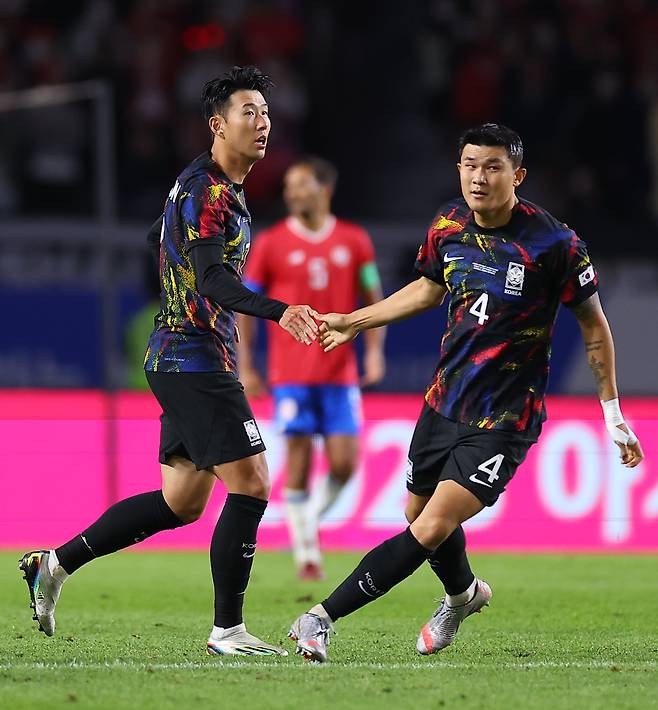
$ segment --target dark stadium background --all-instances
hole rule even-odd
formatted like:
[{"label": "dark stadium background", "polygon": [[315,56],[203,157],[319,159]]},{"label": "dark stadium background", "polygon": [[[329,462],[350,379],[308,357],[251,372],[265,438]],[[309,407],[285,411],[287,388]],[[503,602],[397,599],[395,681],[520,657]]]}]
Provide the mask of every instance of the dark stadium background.
[{"label": "dark stadium background", "polygon": [[[652,362],[657,348],[658,86],[658,8],[650,1],[609,2],[588,0],[472,2],[441,0],[400,4],[382,3],[223,0],[215,2],[89,0],[63,3],[12,0],[0,5],[0,297],[8,322],[0,338],[0,387],[121,387],[131,385],[128,324],[149,299],[152,290],[143,238],[179,170],[207,145],[207,134],[197,100],[203,82],[236,64],[255,63],[272,74],[278,86],[272,97],[273,135],[266,160],[255,167],[245,186],[257,230],[283,214],[279,183],[285,167],[302,153],[316,153],[335,161],[341,173],[335,206],[338,215],[366,224],[375,240],[387,292],[411,279],[414,254],[438,205],[457,191],[454,144],[462,128],[490,119],[505,122],[523,134],[529,175],[521,194],[544,205],[576,229],[587,242],[602,276],[602,295],[617,338],[621,387],[626,394],[658,393]],[[380,390],[421,391],[435,363],[443,316],[434,312],[390,329],[387,345],[389,372]],[[553,354],[552,393],[589,393],[593,391],[574,319],[560,315]]]}]

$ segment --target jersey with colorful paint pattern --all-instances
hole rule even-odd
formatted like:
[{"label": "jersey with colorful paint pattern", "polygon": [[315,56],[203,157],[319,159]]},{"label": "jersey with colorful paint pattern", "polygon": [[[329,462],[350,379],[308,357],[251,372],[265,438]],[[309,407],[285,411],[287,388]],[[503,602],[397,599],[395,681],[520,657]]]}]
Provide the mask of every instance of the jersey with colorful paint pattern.
[{"label": "jersey with colorful paint pattern", "polygon": [[179,176],[169,194],[165,204],[160,251],[161,308],[156,318],[145,357],[145,370],[164,372],[202,372],[225,371],[237,373],[234,338],[235,316],[233,311],[222,308],[212,300],[199,294],[189,251],[200,240],[208,240],[224,247],[224,266],[241,279],[250,244],[250,216],[245,203],[241,186],[233,184],[212,160],[208,152],[195,159]]},{"label": "jersey with colorful paint pattern", "polygon": [[510,222],[502,227],[487,230],[477,225],[465,201],[458,199],[443,206],[435,219],[419,252],[415,267],[420,274],[447,288],[450,296],[447,325],[441,344],[439,363],[424,398],[431,407],[449,419],[480,428],[522,431],[538,427],[545,418],[544,396],[548,380],[551,338],[560,302],[572,308],[596,293],[598,279],[584,243],[572,230],[541,208],[523,199],[515,206]]}]

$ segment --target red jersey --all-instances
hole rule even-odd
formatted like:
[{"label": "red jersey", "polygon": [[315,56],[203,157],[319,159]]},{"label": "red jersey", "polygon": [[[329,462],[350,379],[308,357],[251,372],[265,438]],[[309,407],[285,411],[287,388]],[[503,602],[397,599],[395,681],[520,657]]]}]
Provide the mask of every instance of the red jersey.
[{"label": "red jersey", "polygon": [[[245,280],[252,288],[289,304],[308,304],[320,313],[334,312],[349,313],[357,306],[360,270],[366,264],[374,261],[374,250],[367,232],[356,225],[329,216],[321,232],[310,232],[294,217],[287,218],[261,233],[254,239],[246,267]],[[274,322],[268,322],[268,378],[271,385],[290,384],[356,384],[358,380],[356,359],[352,345],[343,346],[325,354],[318,343],[307,346],[297,342]]]}]

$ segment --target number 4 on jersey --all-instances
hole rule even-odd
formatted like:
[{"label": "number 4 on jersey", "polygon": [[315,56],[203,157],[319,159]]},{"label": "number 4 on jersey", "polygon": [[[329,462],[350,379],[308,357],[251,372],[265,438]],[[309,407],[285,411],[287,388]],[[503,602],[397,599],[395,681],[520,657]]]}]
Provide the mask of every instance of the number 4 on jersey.
[{"label": "number 4 on jersey", "polygon": [[477,470],[487,474],[487,482],[478,478],[478,475],[474,473],[468,478],[472,481],[487,487],[492,487],[492,483],[499,478],[498,472],[503,462],[504,458],[504,454],[497,454],[479,465]]},{"label": "number 4 on jersey", "polygon": [[478,318],[478,324],[482,325],[490,318],[486,313],[488,302],[488,293],[485,292],[481,294],[469,310],[469,312]]}]

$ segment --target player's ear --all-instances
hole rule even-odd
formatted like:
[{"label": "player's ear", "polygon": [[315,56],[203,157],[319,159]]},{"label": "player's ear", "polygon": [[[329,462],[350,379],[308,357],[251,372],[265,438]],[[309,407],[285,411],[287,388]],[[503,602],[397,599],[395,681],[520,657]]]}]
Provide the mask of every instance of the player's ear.
[{"label": "player's ear", "polygon": [[518,187],[522,183],[526,176],[527,171],[524,167],[520,167],[515,170],[514,187]]},{"label": "player's ear", "polygon": [[219,114],[215,114],[209,118],[209,127],[213,135],[220,137],[222,139],[224,139],[224,129],[225,121],[224,117]]}]

